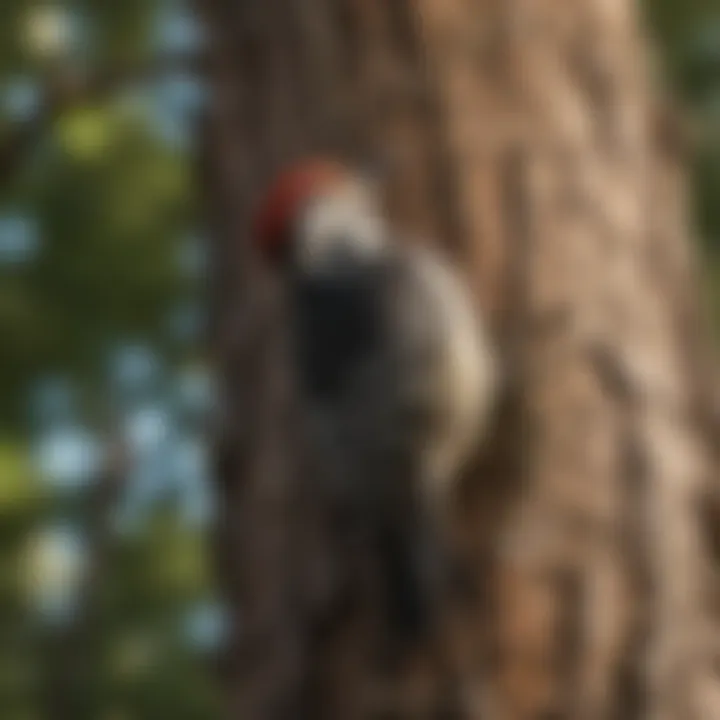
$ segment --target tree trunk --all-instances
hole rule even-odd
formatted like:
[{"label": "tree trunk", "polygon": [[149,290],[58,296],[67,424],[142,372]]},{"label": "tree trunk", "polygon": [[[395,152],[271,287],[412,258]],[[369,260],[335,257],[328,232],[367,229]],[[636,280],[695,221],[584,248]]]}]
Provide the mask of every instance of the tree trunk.
[{"label": "tree trunk", "polygon": [[[203,169],[214,236],[213,340],[224,385],[217,474],[224,509],[218,530],[219,573],[237,624],[224,664],[233,718],[301,718],[447,717],[519,720],[527,718],[695,720],[720,718],[714,677],[713,570],[702,510],[716,477],[707,417],[702,331],[679,157],[662,119],[667,115],[648,60],[648,48],[632,0],[474,0],[197,0],[210,34],[211,104],[204,135]],[[257,264],[246,241],[249,210],[273,171],[300,154],[319,151],[380,160],[389,168],[388,212],[404,227],[449,247],[471,282],[501,344],[509,381],[490,451],[469,472],[457,510],[457,548],[467,574],[448,611],[443,636],[394,668],[387,667],[371,584],[358,572],[353,605],[332,605],[338,565],[359,562],[334,542],[332,522],[312,490],[312,458],[304,457],[282,350],[282,295]]]}]

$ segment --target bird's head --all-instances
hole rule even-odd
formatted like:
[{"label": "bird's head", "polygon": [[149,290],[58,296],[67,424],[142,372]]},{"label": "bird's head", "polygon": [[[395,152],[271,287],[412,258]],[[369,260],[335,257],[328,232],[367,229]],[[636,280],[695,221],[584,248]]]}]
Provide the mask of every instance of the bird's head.
[{"label": "bird's head", "polygon": [[261,255],[272,265],[282,270],[294,269],[314,273],[332,271],[377,257],[385,248],[385,233],[381,210],[374,183],[371,179],[333,159],[315,158],[299,162],[280,172],[262,198],[254,219],[253,240]]}]

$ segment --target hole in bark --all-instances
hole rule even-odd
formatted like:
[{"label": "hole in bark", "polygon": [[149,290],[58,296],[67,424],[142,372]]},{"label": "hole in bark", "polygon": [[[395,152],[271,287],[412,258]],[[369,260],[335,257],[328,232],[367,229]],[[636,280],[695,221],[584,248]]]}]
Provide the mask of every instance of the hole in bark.
[{"label": "hole in bark", "polygon": [[622,402],[629,402],[636,394],[631,380],[628,376],[616,352],[610,346],[600,343],[595,343],[588,348],[589,357],[606,392],[611,396]]}]

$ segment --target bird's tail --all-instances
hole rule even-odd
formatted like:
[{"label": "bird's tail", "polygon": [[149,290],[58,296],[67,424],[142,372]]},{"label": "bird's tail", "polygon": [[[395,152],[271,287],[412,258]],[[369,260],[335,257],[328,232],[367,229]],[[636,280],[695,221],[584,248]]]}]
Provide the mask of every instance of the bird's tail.
[{"label": "bird's tail", "polygon": [[433,525],[428,522],[409,522],[405,518],[400,522],[384,527],[380,534],[379,552],[386,599],[387,619],[390,633],[404,645],[413,644],[431,635],[436,626],[442,600],[442,558],[440,539]]}]

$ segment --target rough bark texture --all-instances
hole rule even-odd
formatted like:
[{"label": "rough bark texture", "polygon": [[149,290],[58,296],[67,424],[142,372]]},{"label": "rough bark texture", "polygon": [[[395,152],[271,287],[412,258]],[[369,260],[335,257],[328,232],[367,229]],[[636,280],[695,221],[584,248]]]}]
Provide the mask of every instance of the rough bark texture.
[{"label": "rough bark texture", "polygon": [[[223,665],[231,692],[230,715],[237,718],[421,718],[718,720],[720,713],[714,682],[711,560],[701,512],[714,478],[704,395],[702,336],[678,158],[659,120],[664,114],[632,0],[264,0],[198,0],[211,34],[210,78],[213,102],[207,120],[203,164],[215,234],[214,337],[223,376],[225,405],[217,454],[224,513],[218,531],[219,572],[238,623]],[[491,319],[512,375],[490,452],[469,473],[457,515],[457,549],[467,569],[441,638],[395,667],[388,667],[373,602],[372,559],[336,543],[331,521],[312,492],[312,459],[303,458],[283,356],[280,294],[252,258],[246,241],[248,211],[271,172],[296,155],[319,149],[384,160],[390,168],[388,208],[403,226],[451,247]],[[332,603],[341,567],[352,567],[354,603],[337,607]]]}]

